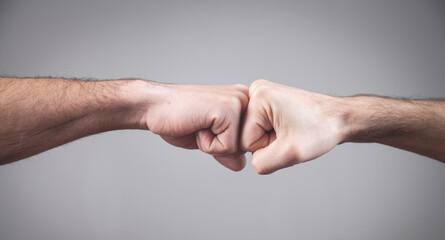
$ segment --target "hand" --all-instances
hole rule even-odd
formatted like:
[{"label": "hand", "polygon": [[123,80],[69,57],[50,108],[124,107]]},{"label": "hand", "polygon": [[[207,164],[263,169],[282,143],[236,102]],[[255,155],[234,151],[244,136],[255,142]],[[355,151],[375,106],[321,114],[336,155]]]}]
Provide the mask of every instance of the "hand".
[{"label": "hand", "polygon": [[178,85],[156,84],[156,90],[157,94],[149,108],[146,115],[143,120],[147,126],[153,133],[158,134],[166,141],[171,144],[180,147],[190,149],[194,149],[198,148],[204,152],[210,154],[223,165],[234,171],[238,171],[244,168],[245,164],[245,159],[244,152],[239,149],[239,140],[240,124],[248,103],[248,87],[241,85],[219,86],[187,85]]},{"label": "hand", "polygon": [[340,99],[289,87],[264,80],[257,80],[250,85],[249,92],[250,98],[241,137],[241,149],[253,152],[252,159],[252,165],[259,174],[269,174],[279,169],[287,167],[316,158],[326,153],[342,141],[341,127],[342,123],[342,115],[336,111],[335,105],[340,104]]}]

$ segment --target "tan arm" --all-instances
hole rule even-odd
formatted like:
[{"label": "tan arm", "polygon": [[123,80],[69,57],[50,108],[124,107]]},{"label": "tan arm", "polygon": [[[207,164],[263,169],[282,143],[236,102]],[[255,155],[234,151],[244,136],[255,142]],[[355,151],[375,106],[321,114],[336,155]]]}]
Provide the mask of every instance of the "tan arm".
[{"label": "tan arm", "polygon": [[184,148],[201,150],[212,155],[223,165],[233,170],[241,170],[245,165],[245,155],[238,147],[240,120],[248,104],[248,87],[240,85],[215,86],[159,84],[141,80],[85,81],[62,79],[0,78],[0,165],[24,158],[85,136],[101,132],[119,129],[148,129],[173,145]]},{"label": "tan arm", "polygon": [[417,100],[404,100],[373,96],[354,96],[356,97],[345,98],[345,120],[347,132],[344,141],[355,142],[375,142],[414,152],[432,158],[445,162],[445,101]]},{"label": "tan arm", "polygon": [[0,78],[0,163],[4,164],[33,155],[84,136],[115,129],[134,128],[140,128],[139,121],[145,107],[135,108],[146,83],[138,80],[96,81],[82,81],[63,79],[28,78],[24,79],[14,78]]}]

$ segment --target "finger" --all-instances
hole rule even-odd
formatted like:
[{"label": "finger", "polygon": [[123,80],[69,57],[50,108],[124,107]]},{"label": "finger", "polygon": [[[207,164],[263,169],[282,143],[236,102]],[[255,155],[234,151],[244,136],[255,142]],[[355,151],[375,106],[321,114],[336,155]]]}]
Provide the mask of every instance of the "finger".
[{"label": "finger", "polygon": [[243,93],[239,98],[239,99],[241,103],[241,111],[240,118],[243,118],[246,111],[249,103],[249,98],[248,91],[247,89],[245,94],[243,91]]},{"label": "finger", "polygon": [[240,123],[243,109],[246,109],[248,100],[246,95],[245,104],[240,101],[236,101],[230,102],[230,105],[225,106],[225,110],[219,113],[218,117],[213,119],[208,129],[202,129],[196,132],[196,141],[200,149],[206,153],[215,154],[235,154],[239,149],[239,145]]},{"label": "finger", "polygon": [[219,133],[213,126],[209,129],[202,129],[196,132],[196,141],[198,148],[204,152],[214,155],[215,154],[223,154],[227,155],[236,153],[239,149],[239,118],[237,118],[236,122],[231,123],[223,132]]},{"label": "finger", "polygon": [[[218,138],[222,138],[219,135],[217,136],[212,133],[209,129],[204,129],[196,132],[196,141],[199,148],[204,152],[212,154],[217,161],[224,166],[234,171],[240,171],[245,167],[246,161],[244,152],[237,150],[234,153],[229,149],[234,147],[228,147]],[[236,148],[237,143],[232,145]]]},{"label": "finger", "polygon": [[253,153],[252,158],[252,164],[256,172],[260,174],[269,174],[274,172],[280,169],[292,166],[298,163],[296,153],[295,155],[291,144],[281,140],[276,140],[266,147],[259,149]]},{"label": "finger", "polygon": [[267,116],[267,112],[263,111],[264,107],[258,107],[255,99],[251,99],[248,106],[245,116],[240,139],[240,148],[245,151],[255,151],[260,148],[267,146],[271,141],[269,132],[273,129],[272,125]]},{"label": "finger", "polygon": [[175,146],[187,149],[197,149],[198,147],[197,143],[196,142],[196,138],[194,133],[180,137],[176,137],[168,136],[161,135],[162,138],[167,142]]},{"label": "finger", "polygon": [[246,164],[246,160],[244,152],[241,152],[241,151],[233,155],[214,156],[214,157],[219,163],[228,168],[234,171],[238,171],[242,170],[245,166]]},{"label": "finger", "polygon": [[217,135],[213,133],[210,129],[203,129],[196,132],[196,142],[199,149],[206,153],[213,154],[231,154],[235,153],[238,149],[237,145],[238,141],[234,137],[229,135],[238,135],[235,133],[229,133],[228,130],[222,133]]}]

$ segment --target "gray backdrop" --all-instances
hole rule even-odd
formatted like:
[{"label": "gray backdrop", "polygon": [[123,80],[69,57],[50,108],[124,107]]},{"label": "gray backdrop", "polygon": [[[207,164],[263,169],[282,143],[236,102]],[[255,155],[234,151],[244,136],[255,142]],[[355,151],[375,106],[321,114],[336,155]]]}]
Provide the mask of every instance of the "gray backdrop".
[{"label": "gray backdrop", "polygon": [[[317,160],[280,171],[270,176],[257,175],[249,163],[243,171],[235,173],[223,168],[209,156],[197,151],[179,149],[169,145],[148,131],[126,130],[99,134],[81,139],[22,161],[0,167],[0,239],[40,240],[57,239],[358,239],[445,239],[445,164],[407,152],[375,144],[343,144]],[[164,82],[190,84],[249,84],[257,78],[263,78],[295,87],[340,96],[364,93],[411,97],[445,97],[445,3],[441,1],[173,1],[112,1],[2,0],[0,6],[0,73],[21,76],[39,76],[92,77],[101,79],[138,77]]]}]

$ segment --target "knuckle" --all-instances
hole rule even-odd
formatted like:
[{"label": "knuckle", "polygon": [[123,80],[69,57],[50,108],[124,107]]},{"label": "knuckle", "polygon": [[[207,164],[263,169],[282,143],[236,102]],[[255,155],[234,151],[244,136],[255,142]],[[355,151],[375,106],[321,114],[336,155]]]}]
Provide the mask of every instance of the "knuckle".
[{"label": "knuckle", "polygon": [[201,143],[203,142],[198,141],[197,144],[199,149],[203,152],[209,154],[211,153],[208,145],[206,144]]},{"label": "knuckle", "polygon": [[248,87],[242,84],[235,84],[234,87],[243,92],[247,92],[248,91]]},{"label": "knuckle", "polygon": [[240,148],[242,151],[252,151],[251,143],[247,143],[241,139]]},{"label": "knuckle", "polygon": [[165,126],[165,122],[163,121],[149,121],[147,124],[148,127],[150,131],[154,134],[159,135],[163,134]]},{"label": "knuckle", "polygon": [[263,85],[265,85],[269,83],[270,82],[264,79],[258,79],[253,82],[251,84],[249,88],[251,90]]},{"label": "knuckle", "polygon": [[204,152],[205,153],[209,154],[213,153],[213,152],[210,146],[206,144],[200,146],[200,150]]},{"label": "knuckle", "polygon": [[257,85],[253,90],[253,91],[250,96],[252,98],[265,98],[269,96],[270,92],[270,87],[268,85],[262,84],[261,85]]},{"label": "knuckle", "polygon": [[242,101],[240,98],[236,97],[229,97],[231,98],[226,98],[222,103],[222,105],[229,109],[231,112],[236,113],[240,112],[243,106]]},{"label": "knuckle", "polygon": [[249,100],[248,90],[244,91],[246,92],[239,92],[236,96],[237,98],[243,106],[248,104]]},{"label": "knuckle", "polygon": [[252,159],[252,165],[254,169],[257,173],[262,175],[267,174],[267,170],[266,167],[257,160],[256,159]]},{"label": "knuckle", "polygon": [[258,79],[254,81],[251,85],[252,86],[256,86],[268,83],[268,81],[264,79]]}]

